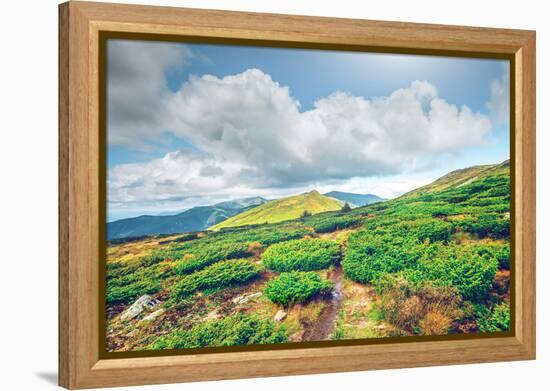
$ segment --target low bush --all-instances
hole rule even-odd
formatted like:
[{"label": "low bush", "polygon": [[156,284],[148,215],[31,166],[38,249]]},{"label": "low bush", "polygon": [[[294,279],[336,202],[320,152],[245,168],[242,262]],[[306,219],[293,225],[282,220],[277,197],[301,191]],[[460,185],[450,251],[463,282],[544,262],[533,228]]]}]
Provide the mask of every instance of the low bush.
[{"label": "low bush", "polygon": [[494,213],[485,213],[487,214],[473,215],[461,220],[457,221],[456,225],[464,231],[478,235],[478,237],[483,238],[489,237],[496,238],[508,238],[510,231],[510,220],[500,214]]},{"label": "low bush", "polygon": [[107,293],[106,298],[107,304],[122,303],[126,303],[139,297],[145,294],[150,294],[155,293],[161,290],[161,285],[159,280],[155,279],[151,279],[147,280],[141,280],[122,286],[115,286],[107,289]]},{"label": "low bush", "polygon": [[164,261],[165,257],[161,256],[160,254],[153,252],[152,254],[144,256],[140,258],[139,263],[141,267],[148,267],[161,262]]},{"label": "low bush", "polygon": [[510,268],[510,248],[509,243],[495,242],[487,242],[489,243],[477,244],[475,246],[478,250],[479,255],[485,256],[486,255],[493,257],[498,261],[499,268],[508,269]]},{"label": "low bush", "polygon": [[357,217],[351,216],[342,216],[338,217],[329,217],[320,219],[316,219],[310,223],[312,227],[316,233],[326,233],[351,227],[358,225],[361,221],[361,219]]},{"label": "low bush", "polygon": [[347,250],[344,258],[342,264],[346,276],[358,282],[365,283],[373,282],[385,274],[397,272],[415,266],[417,261],[422,255],[427,244],[421,242],[414,238],[387,233],[383,230],[374,231],[363,231],[351,234],[348,238],[347,245]]},{"label": "low bush", "polygon": [[510,267],[510,260],[511,256],[510,251],[510,247],[508,243],[506,243],[499,248],[498,248],[495,254],[495,256],[497,259],[500,268],[508,269],[509,271]]},{"label": "low bush", "polygon": [[159,338],[147,348],[151,350],[197,348],[211,346],[228,346],[258,344],[277,343],[287,342],[287,334],[285,328],[268,319],[263,319],[253,315],[237,314],[222,319],[206,322],[198,325],[187,331],[183,330],[178,330]]},{"label": "low bush", "polygon": [[269,281],[265,291],[266,296],[273,302],[287,306],[300,302],[305,302],[316,295],[325,294],[331,291],[333,287],[332,282],[323,278],[314,272],[300,272],[295,271],[291,272],[282,273],[277,277]]},{"label": "low bush", "polygon": [[224,228],[218,232],[209,234],[214,238],[225,238],[225,240],[235,243],[242,243],[259,242],[264,246],[289,240],[301,238],[309,232],[302,223],[277,223],[264,226]]},{"label": "low bush", "polygon": [[162,268],[158,263],[146,268],[141,268],[131,273],[122,275],[115,278],[107,277],[106,286],[106,300],[108,304],[122,302],[126,303],[142,295],[154,293],[161,290],[161,278]]},{"label": "low bush", "polygon": [[340,254],[340,249],[338,244],[331,241],[320,239],[299,239],[276,244],[269,247],[262,255],[262,263],[269,269],[279,272],[287,272],[297,270],[306,271],[317,270],[326,268],[335,263]]},{"label": "low bush", "polygon": [[256,265],[246,260],[229,260],[216,263],[201,270],[183,277],[172,287],[172,298],[177,300],[186,298],[199,290],[223,288],[235,285],[243,284],[259,276],[261,268]]},{"label": "low bush", "polygon": [[490,288],[498,268],[498,261],[493,254],[481,252],[479,247],[474,245],[445,245],[437,244],[429,247],[420,261],[415,271],[408,274],[409,278],[418,284],[422,284],[425,281],[431,281],[438,285],[451,285],[457,288],[458,292],[467,300],[478,301],[484,298]]},{"label": "low bush", "polygon": [[510,330],[510,309],[509,305],[505,303],[502,303],[495,306],[490,310],[482,306],[477,306],[477,317],[476,321],[479,331],[484,332],[493,332],[506,331]]},{"label": "low bush", "polygon": [[419,240],[423,241],[427,239],[431,242],[442,241],[448,241],[452,233],[452,224],[442,220],[431,218],[433,219],[425,219],[414,222],[413,230],[415,235]]},{"label": "low bush", "polygon": [[214,242],[205,245],[190,249],[176,265],[174,271],[178,274],[188,274],[220,261],[230,259],[241,258],[247,255],[247,245],[243,243],[218,243]]}]

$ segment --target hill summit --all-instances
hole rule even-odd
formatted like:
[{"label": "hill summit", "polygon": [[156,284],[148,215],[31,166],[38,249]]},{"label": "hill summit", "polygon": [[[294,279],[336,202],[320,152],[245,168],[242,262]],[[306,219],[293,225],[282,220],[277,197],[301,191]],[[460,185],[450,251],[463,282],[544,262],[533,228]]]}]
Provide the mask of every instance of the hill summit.
[{"label": "hill summit", "polygon": [[211,230],[218,230],[222,228],[269,223],[274,223],[299,218],[306,212],[310,214],[315,214],[323,212],[340,210],[344,202],[322,195],[316,189],[312,191],[297,195],[278,199],[270,201],[229,218],[209,228]]}]

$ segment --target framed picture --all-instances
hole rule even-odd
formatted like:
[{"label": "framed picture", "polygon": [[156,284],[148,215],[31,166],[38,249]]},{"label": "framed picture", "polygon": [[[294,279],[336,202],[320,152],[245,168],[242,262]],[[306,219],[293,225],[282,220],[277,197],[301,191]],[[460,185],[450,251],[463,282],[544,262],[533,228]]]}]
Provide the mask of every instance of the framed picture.
[{"label": "framed picture", "polygon": [[84,388],[531,359],[535,359],[535,32],[528,31],[79,2],[60,4],[60,242],[60,347],[59,360],[60,386]]}]

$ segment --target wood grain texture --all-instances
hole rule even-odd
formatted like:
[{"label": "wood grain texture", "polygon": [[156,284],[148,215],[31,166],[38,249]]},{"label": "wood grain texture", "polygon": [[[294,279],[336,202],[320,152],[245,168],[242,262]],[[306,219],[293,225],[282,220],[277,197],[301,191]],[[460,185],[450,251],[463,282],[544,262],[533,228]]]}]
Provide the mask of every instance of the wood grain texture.
[{"label": "wood grain texture", "polygon": [[516,110],[516,127],[519,131],[516,139],[522,148],[520,157],[516,162],[521,172],[521,182],[517,181],[515,192],[521,192],[521,204],[515,204],[519,207],[517,220],[521,222],[521,226],[516,228],[516,235],[521,235],[521,247],[516,253],[517,264],[522,274],[516,277],[517,288],[516,292],[520,295],[516,299],[516,303],[522,300],[518,307],[521,311],[517,317],[519,321],[517,326],[522,328],[515,332],[532,358],[535,358],[536,350],[536,303],[535,299],[536,287],[536,150],[536,60],[536,43],[535,34],[533,33],[525,44],[516,54],[516,63],[522,63],[516,74],[516,80],[522,80],[516,88],[516,102],[520,102]]},{"label": "wood grain texture", "polygon": [[[59,243],[59,384],[67,388],[84,388],[303,374],[530,359],[535,356],[535,32],[528,31],[296,16],[80,2],[70,2],[60,5],[59,86]],[[460,55],[490,56],[513,58],[515,62],[514,86],[515,168],[515,301],[516,317],[514,337],[430,342],[395,343],[391,344],[274,350],[106,360],[99,358],[99,228],[104,222],[99,219],[100,140],[98,72],[99,31],[125,32],[222,39],[266,41],[274,45],[341,45],[347,49],[436,54],[445,52]]]},{"label": "wood grain texture", "polygon": [[69,185],[68,181],[69,175],[69,160],[68,156],[69,150],[68,134],[69,128],[69,93],[68,89],[69,83],[68,71],[69,67],[68,33],[68,13],[69,7],[59,7],[59,106],[58,110],[59,120],[59,138],[58,142],[59,160],[58,190],[59,194],[59,215],[58,219],[59,231],[59,239],[58,250],[59,264],[58,268],[59,294],[58,310],[59,314],[59,367],[59,384],[69,384],[68,376],[70,372],[69,361],[70,353],[68,349],[69,345],[69,319],[68,302],[65,298],[69,296],[68,272],[69,266],[69,253],[68,249],[69,241]]}]

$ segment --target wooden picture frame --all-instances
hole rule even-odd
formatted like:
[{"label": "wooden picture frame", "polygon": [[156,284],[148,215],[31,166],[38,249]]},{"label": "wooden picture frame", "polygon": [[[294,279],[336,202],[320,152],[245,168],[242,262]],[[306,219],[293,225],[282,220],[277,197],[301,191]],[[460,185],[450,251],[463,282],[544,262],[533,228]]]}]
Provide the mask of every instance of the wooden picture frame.
[{"label": "wooden picture frame", "polygon": [[[70,2],[59,5],[59,385],[70,389],[320,373],[534,359],[535,354],[535,35],[533,31],[344,19],[83,2]],[[128,358],[104,358],[100,351],[101,310],[98,299],[101,286],[99,264],[103,226],[100,217],[103,184],[100,178],[106,164],[99,159],[102,139],[100,111],[101,73],[98,61],[102,32],[158,35],[165,37],[193,37],[208,40],[244,41],[275,46],[342,48],[386,52],[508,58],[515,65],[511,68],[512,102],[511,121],[515,147],[513,155],[513,223],[515,267],[513,277],[514,329],[505,336],[470,339],[393,341],[379,344],[350,344],[342,346],[304,346],[299,348]]]}]

